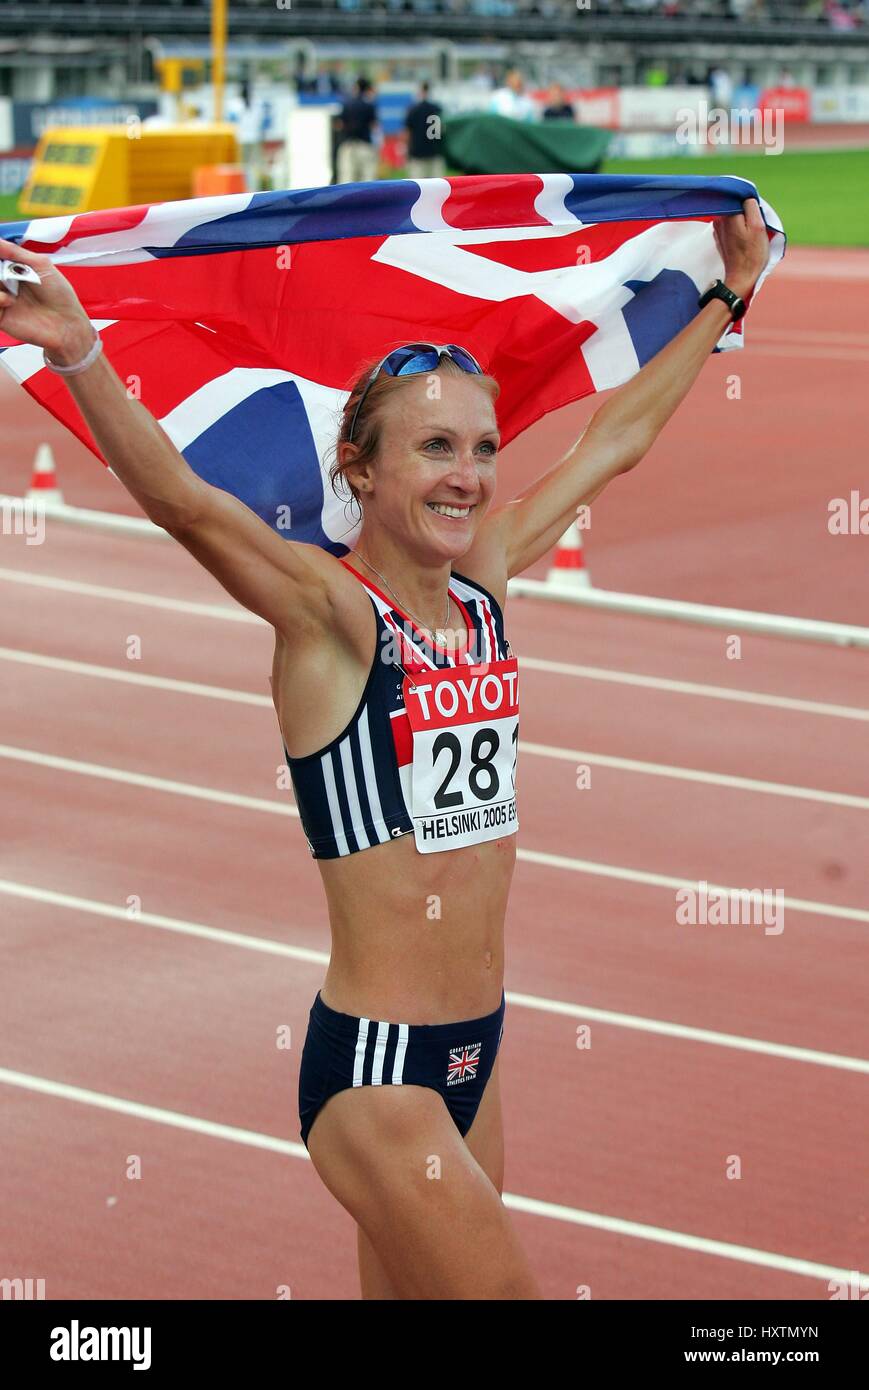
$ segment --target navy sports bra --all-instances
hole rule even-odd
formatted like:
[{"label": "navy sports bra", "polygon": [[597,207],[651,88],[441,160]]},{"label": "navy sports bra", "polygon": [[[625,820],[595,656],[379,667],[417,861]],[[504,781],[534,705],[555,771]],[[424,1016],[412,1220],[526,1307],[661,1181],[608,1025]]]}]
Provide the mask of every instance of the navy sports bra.
[{"label": "navy sports bra", "polygon": [[412,738],[402,692],[403,677],[431,668],[500,660],[513,656],[504,633],[503,613],[495,598],[482,586],[454,572],[450,576],[449,591],[466,620],[469,646],[454,655],[424,638],[419,627],[380,590],[342,561],[366,589],[374,609],[377,625],[377,641],[369,675],[358,706],[346,728],[325,747],[309,755],[293,758],[284,750],[303,827],[311,854],[316,858],[342,857],[414,831],[409,809]]}]

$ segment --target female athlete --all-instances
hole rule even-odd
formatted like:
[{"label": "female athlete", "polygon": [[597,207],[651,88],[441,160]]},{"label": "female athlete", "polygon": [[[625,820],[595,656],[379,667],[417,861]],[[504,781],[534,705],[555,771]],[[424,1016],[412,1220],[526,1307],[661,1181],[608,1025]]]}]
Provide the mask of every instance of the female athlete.
[{"label": "female athlete", "polygon": [[363,522],[355,548],[342,560],[317,547],[285,540],[240,501],[198,478],[142,404],[130,398],[104,355],[71,286],[49,259],[0,240],[0,257],[33,267],[42,283],[21,282],[17,297],[0,289],[0,325],[7,335],[42,348],[48,365],[60,371],[111,468],[151,519],[186,547],[236,599],[274,627],[273,695],[306,838],[322,875],[333,935],[329,969],[311,1011],[300,1071],[300,1131],[319,1176],[356,1222],[363,1299],[539,1299],[542,1295],[500,1197],[504,1156],[497,1059],[503,1028],[503,925],[516,852],[515,770],[519,682],[502,621],[508,583],[550,550],[583,505],[640,461],[691,386],[726,327],[752,289],[767,260],[767,235],[756,199],[714,224],[726,280],[682,332],[603,404],[568,455],[509,504],[493,509],[499,436],[494,403],[498,389],[466,348],[415,343],[394,351],[359,376],[343,409],[335,469],[360,504]]}]

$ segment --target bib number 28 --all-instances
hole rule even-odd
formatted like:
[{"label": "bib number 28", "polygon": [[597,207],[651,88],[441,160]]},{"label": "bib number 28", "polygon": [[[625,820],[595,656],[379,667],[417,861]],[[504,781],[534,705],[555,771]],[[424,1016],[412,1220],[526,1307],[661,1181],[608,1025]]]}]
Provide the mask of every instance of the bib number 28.
[{"label": "bib number 28", "polygon": [[[501,787],[496,757],[501,745],[501,738],[497,729],[490,726],[477,729],[471,742],[467,775],[468,789],[474,799],[484,802],[497,798]],[[432,746],[432,752],[435,763],[445,754],[449,759],[446,775],[434,795],[435,810],[447,810],[465,803],[466,797],[461,789],[450,789],[462,767],[463,746],[459,736],[445,730],[436,737]],[[515,780],[518,739],[518,722],[514,722],[511,739],[512,755],[510,789],[515,795]]]},{"label": "bib number 28", "polygon": [[518,826],[515,795],[518,736],[518,674],[516,657],[478,667],[454,667],[427,672],[413,684],[405,682],[405,707],[413,734],[412,811],[417,848],[426,853],[478,843],[516,832]]}]

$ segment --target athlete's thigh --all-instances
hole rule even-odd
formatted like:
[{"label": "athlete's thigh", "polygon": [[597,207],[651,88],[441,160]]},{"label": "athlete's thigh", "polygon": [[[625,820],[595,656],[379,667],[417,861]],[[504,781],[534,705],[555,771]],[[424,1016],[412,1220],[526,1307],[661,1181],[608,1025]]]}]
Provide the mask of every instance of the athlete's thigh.
[{"label": "athlete's thigh", "polygon": [[[504,1150],[503,1131],[498,1075],[498,1058],[495,1064],[473,1123],[464,1138],[467,1146],[500,1195],[503,1189]],[[402,1298],[401,1292],[395,1288],[370,1240],[361,1227],[357,1226],[358,1252],[361,1291],[363,1299],[393,1300]]]},{"label": "athlete's thigh", "polygon": [[367,1234],[392,1285],[408,1298],[457,1299],[538,1298],[539,1292],[497,1191],[460,1135],[439,1094],[427,1087],[353,1087],[332,1097],[319,1114],[308,1136],[309,1152],[321,1179]]},{"label": "athlete's thigh", "polygon": [[495,1063],[472,1124],[465,1136],[466,1145],[500,1194],[503,1190],[504,1160],[504,1143],[501,1101],[499,1085],[499,1056]]}]

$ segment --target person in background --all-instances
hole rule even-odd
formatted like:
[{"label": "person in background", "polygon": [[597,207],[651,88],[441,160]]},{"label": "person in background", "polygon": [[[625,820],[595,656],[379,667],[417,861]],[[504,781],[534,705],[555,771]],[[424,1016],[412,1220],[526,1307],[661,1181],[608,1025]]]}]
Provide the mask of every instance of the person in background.
[{"label": "person in background", "polygon": [[337,64],[334,69],[330,68],[327,70],[326,83],[326,88],[331,94],[343,97],[344,89],[341,74],[341,65]]},{"label": "person in background", "polygon": [[356,82],[354,93],[343,105],[336,122],[339,142],[337,153],[337,183],[349,183],[371,181],[377,178],[378,154],[380,134],[371,81],[361,76]]},{"label": "person in background", "polygon": [[555,120],[566,120],[575,121],[575,112],[573,106],[566,100],[563,86],[557,82],[553,82],[549,88],[547,104],[543,110],[542,115],[544,121]]},{"label": "person in background", "polygon": [[303,55],[299,53],[296,59],[296,68],[291,80],[295,88],[298,95],[302,95],[306,93],[311,89],[312,81],[305,74],[305,64]]},{"label": "person in background", "polygon": [[408,151],[407,168],[408,178],[441,177],[445,172],[445,163],[442,151],[442,107],[430,99],[430,83],[422,82],[420,89],[420,98],[406,111],[405,128],[408,134]]},{"label": "person in background", "polygon": [[492,95],[489,106],[489,112],[518,120],[534,120],[537,116],[536,102],[524,91],[524,80],[517,68],[507,72],[503,86],[497,89]]},{"label": "person in background", "polygon": [[710,94],[710,106],[720,109],[729,110],[731,106],[734,87],[729,70],[720,65],[710,68],[707,78]]},{"label": "person in background", "polygon": [[667,85],[668,79],[668,74],[666,68],[654,63],[645,69],[644,82],[646,86],[655,87],[659,87]]},{"label": "person in background", "polygon": [[335,71],[331,64],[318,68],[316,75],[309,79],[305,90],[310,93],[322,97],[335,96],[344,101],[344,94],[337,71]]},{"label": "person in background", "polygon": [[241,154],[241,163],[244,168],[247,188],[255,192],[261,190],[263,175],[263,136],[264,114],[262,100],[253,100],[250,81],[242,80],[238,94],[228,96],[226,104],[226,116],[235,126]]}]

